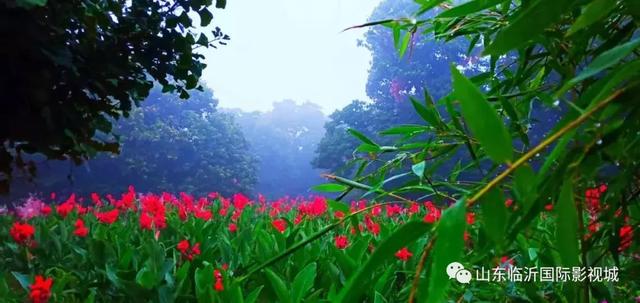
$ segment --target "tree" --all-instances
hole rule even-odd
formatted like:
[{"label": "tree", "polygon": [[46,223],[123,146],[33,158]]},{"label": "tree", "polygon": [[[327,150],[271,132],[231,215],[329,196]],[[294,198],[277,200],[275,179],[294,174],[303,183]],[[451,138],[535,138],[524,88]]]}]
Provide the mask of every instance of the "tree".
[{"label": "tree", "polygon": [[131,112],[131,117],[116,124],[114,132],[120,136],[121,151],[119,155],[100,154],[94,159],[68,172],[65,163],[61,161],[48,161],[37,167],[41,173],[35,184],[17,183],[13,196],[18,197],[30,192],[54,192],[66,194],[72,193],[87,194],[93,192],[104,194],[121,192],[133,184],[139,192],[186,192],[203,195],[215,190],[227,195],[239,192],[252,193],[256,180],[256,158],[249,152],[249,145],[232,115],[218,111],[217,106],[218,102],[214,97],[212,91],[207,89],[203,92],[195,91],[188,100],[181,100],[176,96],[161,94],[160,87],[155,87],[142,105]]},{"label": "tree", "polygon": [[[333,121],[327,122],[325,135],[317,150],[317,155],[314,161],[315,166],[323,169],[336,170],[354,159],[352,150],[359,145],[358,140],[347,134],[345,129],[358,125],[357,129],[366,135],[373,138],[382,144],[391,142],[388,138],[379,136],[379,132],[399,123],[406,124],[419,123],[421,120],[414,110],[410,98],[421,98],[425,89],[437,99],[443,96],[450,90],[449,62],[454,62],[468,69],[469,74],[480,72],[486,64],[467,54],[468,44],[463,38],[447,44],[437,41],[430,36],[408,33],[406,38],[395,35],[388,27],[370,27],[365,34],[365,41],[360,44],[371,52],[372,58],[366,89],[368,95],[372,100],[371,104],[354,101],[343,109],[334,113],[331,117]],[[371,15],[368,21],[374,21],[392,18],[410,17],[418,5],[409,0],[397,1],[382,1]],[[406,41],[406,50],[403,57],[398,56],[395,47],[399,45]]]},{"label": "tree", "polygon": [[[127,116],[147,96],[155,81],[161,84],[164,92],[179,93],[182,99],[189,96],[188,89],[200,88],[198,81],[204,67],[203,56],[195,50],[200,47],[213,47],[217,44],[223,44],[230,38],[217,28],[210,34],[200,33],[196,26],[208,26],[212,21],[211,0],[164,1],[160,0],[122,1],[110,0],[97,2],[80,0],[66,1],[7,0],[0,2],[0,39],[7,44],[0,49],[0,64],[3,68],[0,78],[0,90],[3,94],[0,115],[0,192],[7,192],[15,169],[35,175],[35,163],[23,159],[24,154],[42,154],[49,159],[70,159],[77,164],[101,152],[119,153],[119,143],[113,133],[113,120]],[[216,8],[224,8],[225,0],[216,0]],[[199,15],[199,23],[191,18],[195,15]]]}]

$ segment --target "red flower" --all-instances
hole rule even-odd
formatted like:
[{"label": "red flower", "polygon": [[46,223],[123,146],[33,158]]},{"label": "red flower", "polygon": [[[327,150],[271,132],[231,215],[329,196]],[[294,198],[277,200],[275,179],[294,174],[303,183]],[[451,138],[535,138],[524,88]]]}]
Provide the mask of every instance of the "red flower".
[{"label": "red flower", "polygon": [[[222,282],[223,278],[221,273],[219,269],[214,269],[214,277],[216,281],[214,285],[214,290],[219,292],[224,290],[224,286]],[[224,269],[224,264],[223,267]]]},{"label": "red flower", "polygon": [[205,209],[200,209],[196,208],[193,213],[196,218],[206,221],[210,220],[212,218],[212,214],[211,211],[203,210]]},{"label": "red flower", "polygon": [[153,220],[154,219],[145,212],[140,213],[139,222],[141,229],[146,230],[151,230],[153,221]]},{"label": "red flower", "polygon": [[35,233],[35,228],[27,223],[21,224],[23,223],[15,222],[10,230],[10,234],[13,238],[16,243],[20,244],[24,244],[30,241]]},{"label": "red flower", "polygon": [[349,244],[348,239],[346,236],[342,235],[339,235],[334,238],[335,242],[335,246],[339,249],[345,249]]},{"label": "red flower", "polygon": [[544,205],[546,206],[544,207],[546,211],[552,211],[554,207],[553,204],[549,203],[551,204]]},{"label": "red flower", "polygon": [[234,223],[230,223],[228,227],[228,230],[233,233],[237,231],[237,225]]},{"label": "red flower", "polygon": [[64,218],[71,212],[75,209],[75,203],[76,205],[75,198],[75,194],[72,194],[65,202],[57,206],[56,207],[56,212],[63,218]]},{"label": "red flower", "polygon": [[407,261],[413,254],[405,247],[402,248],[402,249],[398,251],[395,255],[399,260],[403,261]]},{"label": "red flower", "polygon": [[420,205],[417,203],[411,203],[411,204],[408,210],[409,213],[412,214],[418,213],[420,210]]},{"label": "red flower", "polygon": [[424,222],[432,224],[433,223],[440,219],[441,214],[441,210],[435,206],[433,204],[431,201],[428,201],[424,204],[427,209],[427,213],[424,218]]},{"label": "red flower", "polygon": [[508,257],[509,256],[502,256],[500,260],[499,265],[502,267],[509,267],[514,265],[514,261],[513,259]]},{"label": "red flower", "polygon": [[34,283],[30,287],[31,291],[30,292],[30,296],[31,302],[36,303],[47,303],[51,295],[51,290],[53,279],[51,278],[44,279],[41,275],[36,275]]},{"label": "red flower", "polygon": [[621,227],[619,231],[620,243],[618,249],[619,253],[629,248],[631,244],[633,236],[633,230],[632,226],[628,225],[624,225],[626,226]]},{"label": "red flower", "polygon": [[201,253],[200,248],[200,244],[196,243],[192,246],[191,247],[188,241],[189,240],[182,240],[177,244],[176,248],[180,251],[182,256],[186,259],[191,261],[193,258]]},{"label": "red flower", "polygon": [[117,209],[112,209],[114,210],[103,212],[96,212],[95,215],[99,222],[106,224],[113,224],[118,218],[119,214],[119,210]]},{"label": "red flower", "polygon": [[505,206],[508,208],[512,206],[513,202],[513,200],[511,199],[507,199],[505,202]]},{"label": "red flower", "polygon": [[192,257],[201,253],[200,249],[200,245],[197,241],[192,247],[191,249],[191,253]]},{"label": "red flower", "polygon": [[222,279],[216,279],[216,281],[214,285],[214,289],[219,292],[224,290],[224,286],[222,282]]},{"label": "red flower", "polygon": [[466,221],[468,225],[473,225],[475,221],[475,214],[473,213],[467,213],[466,216]]},{"label": "red flower", "polygon": [[334,214],[335,217],[339,219],[341,219],[346,215],[341,211],[335,211]]},{"label": "red flower", "polygon": [[48,205],[43,205],[41,209],[41,213],[46,216],[50,214],[52,210],[52,208]]},{"label": "red flower", "polygon": [[287,227],[287,222],[283,219],[275,219],[277,220],[273,220],[272,223],[273,227],[281,233],[284,233]]},{"label": "red flower", "polygon": [[78,236],[79,237],[85,237],[87,236],[89,231],[87,227],[85,225],[82,219],[77,219],[75,226],[74,235]]},{"label": "red flower", "polygon": [[189,249],[190,245],[188,241],[189,240],[183,240],[179,242],[176,247],[182,254],[186,254],[188,249]]}]

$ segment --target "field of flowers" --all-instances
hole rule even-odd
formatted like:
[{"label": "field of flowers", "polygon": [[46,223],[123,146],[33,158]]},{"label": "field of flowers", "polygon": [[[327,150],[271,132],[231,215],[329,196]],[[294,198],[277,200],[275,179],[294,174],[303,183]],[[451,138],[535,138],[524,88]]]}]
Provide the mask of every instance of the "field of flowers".
[{"label": "field of flowers", "polygon": [[[417,266],[428,237],[419,237],[408,246],[398,247],[386,241],[393,232],[422,235],[439,220],[445,208],[428,201],[406,204],[375,204],[362,200],[346,204],[318,196],[307,198],[284,198],[269,202],[261,195],[254,201],[240,193],[228,198],[212,193],[205,197],[195,197],[184,193],[140,194],[131,186],[128,191],[119,196],[93,194],[86,200],[75,195],[61,198],[53,194],[47,203],[33,196],[11,211],[5,208],[0,216],[0,253],[2,268],[0,279],[0,297],[3,302],[148,302],[320,302],[344,300],[344,288],[359,290],[349,293],[360,302],[407,302]],[[474,296],[515,296],[521,291],[513,285],[490,283],[478,288],[471,283],[473,292],[460,285],[454,286],[457,302],[475,301]],[[535,255],[544,255],[545,248],[530,246],[528,255],[495,256],[492,266],[510,266],[518,263],[539,262]],[[468,257],[481,236],[476,225],[476,214],[469,211],[466,215],[465,248]],[[393,254],[393,258],[383,259],[370,276],[357,276],[365,263],[380,248],[380,255]],[[596,215],[600,207],[599,196],[607,190],[605,185],[586,191],[588,210]],[[619,230],[622,241],[617,249],[621,252],[628,249],[633,235],[631,226],[625,225]],[[540,226],[549,225],[553,207],[550,203],[541,215]],[[557,290],[549,285],[539,287],[543,298]],[[515,211],[517,204],[507,199],[503,207]],[[589,229],[596,234],[600,224],[594,220]]]}]

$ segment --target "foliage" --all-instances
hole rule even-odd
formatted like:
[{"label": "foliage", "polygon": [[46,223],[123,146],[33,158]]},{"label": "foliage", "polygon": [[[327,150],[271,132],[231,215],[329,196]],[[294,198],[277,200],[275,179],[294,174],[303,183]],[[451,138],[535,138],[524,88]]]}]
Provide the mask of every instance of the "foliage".
[{"label": "foliage", "polygon": [[[382,143],[354,130],[350,131],[360,143],[358,150],[369,153],[362,160],[367,166],[386,154],[388,158],[374,172],[358,171],[357,182],[335,176],[327,176],[345,186],[347,191],[358,189],[373,199],[401,198],[405,193],[433,199],[440,204],[479,213],[481,225],[473,249],[450,245],[452,229],[459,230],[464,220],[444,216],[433,233],[426,233],[430,243],[424,247],[425,259],[416,269],[415,284],[411,291],[421,301],[433,302],[469,300],[496,301],[506,298],[517,301],[598,302],[605,300],[618,301],[637,296],[638,285],[620,285],[602,282],[561,283],[536,285],[512,283],[472,284],[464,290],[449,283],[444,268],[452,255],[465,254],[462,263],[468,267],[483,267],[502,254],[516,255],[527,265],[549,266],[620,267],[620,281],[632,281],[637,273],[637,248],[629,250],[627,244],[636,236],[640,218],[638,162],[640,149],[634,147],[638,138],[640,113],[633,102],[640,89],[638,81],[640,70],[638,27],[640,21],[635,1],[559,1],[545,0],[523,1],[467,1],[461,2],[421,1],[412,18],[389,19],[364,25],[387,26],[398,37],[419,33],[441,40],[454,42],[462,36],[469,41],[470,54],[477,53],[477,60],[489,60],[489,69],[468,78],[460,71],[465,69],[451,63],[453,90],[432,103],[428,92],[415,109],[425,121],[415,125],[396,125],[380,133],[397,139],[391,144]],[[561,108],[561,119],[547,121],[550,132],[542,138],[534,138],[529,126],[532,107]],[[501,207],[504,195],[513,200],[514,212],[504,212]],[[469,154],[453,167],[443,166],[461,151]],[[549,209],[558,225],[545,223],[540,214]],[[407,55],[406,43],[396,43],[399,56]],[[444,167],[447,172],[444,177],[434,172]],[[446,108],[446,115],[439,113],[438,107]]]},{"label": "foliage", "polygon": [[118,122],[113,132],[120,136],[122,151],[118,156],[100,155],[89,162],[70,171],[66,162],[50,162],[38,167],[40,175],[35,184],[15,184],[11,197],[16,197],[18,193],[43,192],[69,193],[74,192],[88,194],[92,192],[103,193],[114,192],[135,183],[140,191],[182,191],[204,194],[213,188],[219,189],[223,194],[252,191],[256,182],[256,159],[250,151],[248,143],[231,115],[220,112],[217,108],[217,101],[210,90],[193,92],[188,100],[180,100],[176,95],[164,94],[158,88],[154,88],[141,107],[132,110],[131,118]]},{"label": "foliage", "polygon": [[269,198],[275,198],[287,195],[308,195],[310,187],[321,182],[320,171],[312,168],[311,163],[315,148],[323,134],[323,124],[326,119],[319,107],[315,104],[308,102],[296,104],[292,99],[273,103],[273,109],[266,112],[247,112],[233,111],[235,119],[241,127],[245,137],[250,143],[249,152],[257,157],[258,165],[256,173],[258,177],[258,181],[255,187],[255,191],[264,195]]},{"label": "foliage", "polygon": [[[0,116],[0,192],[7,192],[12,177],[17,171],[35,175],[35,163],[24,159],[25,154],[41,153],[48,159],[70,159],[78,163],[103,151],[114,153],[119,151],[118,141],[112,134],[112,120],[127,116],[147,95],[156,80],[166,92],[179,93],[183,99],[189,96],[188,90],[199,88],[198,81],[204,68],[203,55],[197,52],[198,47],[216,47],[230,38],[217,28],[208,34],[195,27],[209,25],[213,16],[210,7],[213,1],[114,1],[84,1],[8,0],[0,2],[0,39],[6,43],[0,51],[1,64],[3,68],[0,78],[3,101]],[[216,7],[223,8],[226,1],[216,0]]]}]

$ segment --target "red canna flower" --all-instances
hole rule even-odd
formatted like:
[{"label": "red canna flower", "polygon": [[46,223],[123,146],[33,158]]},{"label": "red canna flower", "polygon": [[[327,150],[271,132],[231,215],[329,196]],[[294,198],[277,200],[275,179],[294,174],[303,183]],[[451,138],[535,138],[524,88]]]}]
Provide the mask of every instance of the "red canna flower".
[{"label": "red canna flower", "polygon": [[49,205],[43,205],[41,209],[41,213],[46,216],[47,216],[51,213],[52,209]]},{"label": "red canna flower", "polygon": [[237,231],[237,225],[234,223],[230,223],[228,227],[228,230],[233,233]]},{"label": "red canna flower", "polygon": [[345,249],[349,244],[348,239],[346,236],[342,235],[339,235],[334,238],[335,242],[335,246],[339,249]]},{"label": "red canna flower", "polygon": [[468,225],[473,225],[475,221],[475,214],[471,212],[466,214],[466,221]]},{"label": "red canna flower", "polygon": [[176,247],[182,254],[186,254],[190,246],[188,240],[183,240],[179,242]]},{"label": "red canna flower", "polygon": [[[224,286],[222,282],[223,278],[222,274],[219,269],[214,269],[214,280],[215,278],[214,290],[219,292],[224,290]],[[224,266],[223,264],[223,268],[224,270]]]},{"label": "red canna flower", "polygon": [[395,255],[399,260],[404,261],[406,262],[413,254],[405,247],[402,248],[402,249],[397,252],[396,253]]},{"label": "red canna flower", "polygon": [[35,233],[35,228],[31,225],[27,223],[21,224],[23,223],[15,222],[10,230],[10,234],[16,243],[21,244],[28,244],[33,237]]},{"label": "red canna flower", "polygon": [[89,230],[85,225],[82,219],[77,219],[75,226],[74,235],[78,236],[79,237],[86,237],[88,234]]},{"label": "red canna flower", "polygon": [[197,242],[192,246],[191,251],[191,255],[194,256],[199,255],[201,253],[200,248],[200,244]]},{"label": "red canna flower", "polygon": [[424,204],[427,209],[427,213],[424,218],[424,222],[429,223],[431,224],[436,222],[440,218],[441,214],[441,210],[434,205],[431,201],[428,201],[424,203]]},{"label": "red canna flower", "polygon": [[75,209],[76,201],[75,194],[72,194],[65,202],[57,206],[56,207],[56,212],[63,218],[64,218]]},{"label": "red canna flower", "polygon": [[415,214],[419,212],[420,210],[420,205],[417,203],[411,203],[410,208],[409,206],[408,212],[411,214]]},{"label": "red canna flower", "polygon": [[224,286],[222,282],[222,279],[216,279],[216,281],[214,285],[214,289],[219,292],[224,290]]},{"label": "red canna flower", "polygon": [[49,278],[44,279],[41,275],[36,275],[34,283],[30,287],[30,298],[32,303],[47,303],[51,295],[51,290],[53,279]]},{"label": "red canna flower", "polygon": [[281,233],[284,233],[287,227],[287,222],[283,219],[277,219],[272,221],[272,226]]},{"label": "red canna flower", "polygon": [[112,209],[114,210],[103,212],[96,212],[95,215],[99,222],[106,224],[112,224],[116,221],[117,221],[119,214],[119,210],[117,209]]},{"label": "red canna flower", "polygon": [[508,208],[510,208],[512,206],[513,202],[513,200],[511,199],[507,199],[505,202],[505,206]]},{"label": "red canna flower", "polygon": [[140,215],[139,220],[140,228],[144,230],[151,230],[152,228],[153,218],[146,213],[147,212],[142,212]]},{"label": "red canna flower", "polygon": [[618,249],[619,253],[629,248],[631,244],[633,237],[633,230],[632,226],[628,225],[624,225],[626,226],[621,227],[619,231],[620,243]]}]

